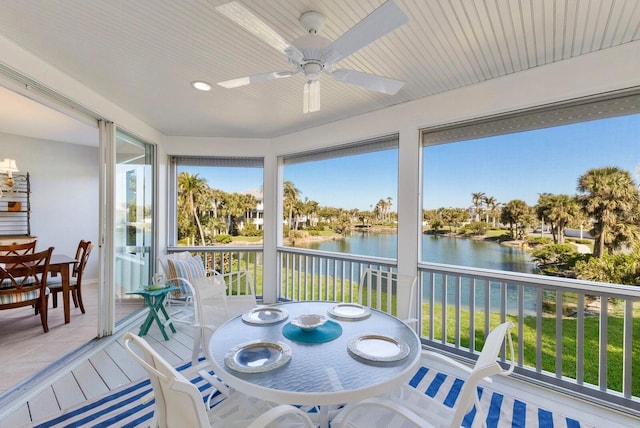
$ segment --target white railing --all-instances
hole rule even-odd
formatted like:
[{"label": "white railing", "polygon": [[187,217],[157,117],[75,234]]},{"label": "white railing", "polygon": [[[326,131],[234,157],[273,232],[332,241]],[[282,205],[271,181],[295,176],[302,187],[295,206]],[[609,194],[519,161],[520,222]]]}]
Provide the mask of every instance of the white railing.
[{"label": "white railing", "polygon": [[552,277],[426,263],[419,266],[422,304],[421,336],[424,344],[462,356],[474,358],[482,346],[483,339],[490,329],[509,319],[517,326],[514,332],[516,352],[517,373],[530,379],[586,396],[640,416],[640,287],[614,285]]},{"label": "white railing", "polygon": [[[510,319],[516,326],[513,334],[516,350],[516,375],[548,387],[559,388],[617,409],[640,416],[640,287],[620,286],[536,275],[427,263],[418,265],[420,332],[423,344],[471,360],[477,358],[487,332],[500,323]],[[326,252],[288,247],[278,247],[278,291],[280,300],[327,300],[345,302],[357,301],[359,281],[363,271],[368,268],[396,273],[396,261],[391,259]],[[170,251],[188,250],[201,255],[207,266],[224,273],[247,268],[255,281],[257,294],[262,295],[262,247],[219,247],[173,247]]]},{"label": "white railing", "polygon": [[385,272],[394,272],[396,267],[396,260],[376,257],[358,256],[342,253],[336,253],[285,247],[278,248],[279,270],[280,298],[286,300],[326,300],[344,302],[357,302],[359,280],[362,274],[368,268]]},{"label": "white railing", "polygon": [[208,272],[214,270],[222,274],[247,270],[255,286],[257,296],[262,297],[262,284],[263,250],[261,246],[209,246],[205,247],[197,246],[190,247],[184,246],[178,247],[170,247],[166,250],[170,253],[175,252],[189,251],[194,255],[200,255],[205,265],[205,268]]}]

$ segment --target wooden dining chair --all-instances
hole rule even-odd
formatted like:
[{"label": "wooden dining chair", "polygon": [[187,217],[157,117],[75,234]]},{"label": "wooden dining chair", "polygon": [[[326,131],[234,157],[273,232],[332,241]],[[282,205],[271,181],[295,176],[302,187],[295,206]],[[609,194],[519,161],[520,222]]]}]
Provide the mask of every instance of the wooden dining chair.
[{"label": "wooden dining chair", "polygon": [[40,314],[41,321],[44,332],[48,332],[47,314],[48,296],[47,279],[49,271],[49,264],[53,248],[52,246],[46,250],[37,253],[17,255],[0,255],[0,310],[9,309],[25,306],[35,306]]},{"label": "wooden dining chair", "polygon": [[18,255],[31,254],[35,252],[36,244],[36,239],[28,242],[23,243],[5,244],[0,244],[0,255]]},{"label": "wooden dining chair", "polygon": [[[81,311],[84,315],[85,311],[82,298],[82,282],[83,274],[93,246],[91,241],[80,240],[75,256],[76,262],[74,265],[71,277],[69,287],[75,307],[80,307]],[[60,276],[50,278],[48,285],[53,298],[53,307],[57,308],[57,297],[58,293],[62,292],[62,280]]]}]

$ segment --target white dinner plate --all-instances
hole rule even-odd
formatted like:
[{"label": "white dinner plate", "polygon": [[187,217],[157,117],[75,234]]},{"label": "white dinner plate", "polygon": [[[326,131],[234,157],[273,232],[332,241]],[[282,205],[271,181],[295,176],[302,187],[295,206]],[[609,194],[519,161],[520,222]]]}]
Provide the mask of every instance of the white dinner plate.
[{"label": "white dinner plate", "polygon": [[334,306],[328,310],[328,314],[336,318],[355,320],[366,319],[371,315],[371,311],[368,307],[353,303],[341,303]]},{"label": "white dinner plate", "polygon": [[406,343],[398,341],[394,338],[382,335],[372,333],[370,334],[363,334],[352,338],[348,343],[348,348],[349,352],[356,356],[369,361],[378,362],[390,362],[402,360],[410,354],[410,348]]},{"label": "white dinner plate", "polygon": [[242,317],[243,321],[252,324],[273,324],[285,320],[288,316],[288,312],[284,309],[273,307],[257,307],[248,312],[243,314]]},{"label": "white dinner plate", "polygon": [[285,343],[279,342],[259,341],[250,341],[233,348],[226,354],[224,359],[226,366],[235,371],[246,373],[259,373],[273,370],[282,366],[288,362],[291,358],[291,349]]}]

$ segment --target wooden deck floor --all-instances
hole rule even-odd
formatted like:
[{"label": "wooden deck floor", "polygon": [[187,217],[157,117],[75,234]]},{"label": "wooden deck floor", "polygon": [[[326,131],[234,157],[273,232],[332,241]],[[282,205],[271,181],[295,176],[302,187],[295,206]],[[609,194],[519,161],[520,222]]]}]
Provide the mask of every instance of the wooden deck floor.
[{"label": "wooden deck floor", "polygon": [[[113,336],[91,342],[81,349],[49,366],[46,371],[35,376],[21,390],[14,390],[0,402],[0,428],[32,426],[32,421],[45,419],[66,409],[147,376],[145,371],[127,353],[123,345],[122,336],[126,331],[137,332],[144,313],[131,319]],[[170,364],[175,365],[190,358],[193,339],[190,326],[176,323],[178,332],[172,335],[169,341],[164,340],[156,326],[152,327],[145,338]]]}]

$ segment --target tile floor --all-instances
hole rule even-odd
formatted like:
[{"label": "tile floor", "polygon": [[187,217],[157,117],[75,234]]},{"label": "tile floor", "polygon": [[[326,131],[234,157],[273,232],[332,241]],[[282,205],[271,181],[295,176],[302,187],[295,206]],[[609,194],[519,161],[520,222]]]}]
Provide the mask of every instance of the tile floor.
[{"label": "tile floor", "polygon": [[[64,324],[64,320],[61,297],[57,308],[52,308],[50,298],[48,316],[49,332],[45,334],[42,329],[39,316],[34,315],[34,310],[30,307],[17,308],[0,311],[0,359],[3,363],[3,373],[0,377],[0,396],[7,391],[69,353],[81,347],[96,336],[97,326],[96,316],[97,302],[97,283],[86,283],[83,288],[83,299],[86,313],[82,314],[79,308],[75,308],[71,301],[71,320],[70,324]],[[129,302],[116,304],[116,320],[142,306],[142,302]]]}]

